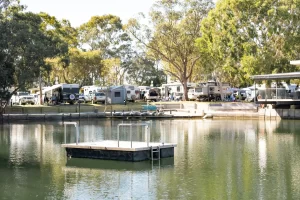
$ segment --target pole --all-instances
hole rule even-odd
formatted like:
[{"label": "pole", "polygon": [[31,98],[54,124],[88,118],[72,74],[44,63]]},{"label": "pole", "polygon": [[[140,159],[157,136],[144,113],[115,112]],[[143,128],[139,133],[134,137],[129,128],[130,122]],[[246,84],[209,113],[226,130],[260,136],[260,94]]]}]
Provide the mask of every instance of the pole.
[{"label": "pole", "polygon": [[64,142],[66,145],[66,123],[64,126]]},{"label": "pole", "polygon": [[256,82],[254,80],[254,101],[255,105],[257,102],[257,98],[255,97],[257,97],[256,92]]},{"label": "pole", "polygon": [[147,147],[149,147],[149,143],[150,137],[149,139],[150,133],[150,131],[148,125],[146,126],[147,136]]},{"label": "pole", "polygon": [[42,94],[41,81],[41,71],[39,74],[39,88],[40,98],[39,103],[40,101],[40,105],[42,105]]},{"label": "pole", "polygon": [[80,101],[79,104],[78,108],[79,106],[79,120],[80,118]]},{"label": "pole", "polygon": [[130,135],[131,147],[132,149],[132,126],[130,126]]},{"label": "pole", "polygon": [[118,148],[119,146],[119,128],[120,126],[118,125],[117,136],[118,144]]},{"label": "pole", "polygon": [[76,123],[75,128],[76,126],[76,145],[78,145],[79,137],[79,127]]}]

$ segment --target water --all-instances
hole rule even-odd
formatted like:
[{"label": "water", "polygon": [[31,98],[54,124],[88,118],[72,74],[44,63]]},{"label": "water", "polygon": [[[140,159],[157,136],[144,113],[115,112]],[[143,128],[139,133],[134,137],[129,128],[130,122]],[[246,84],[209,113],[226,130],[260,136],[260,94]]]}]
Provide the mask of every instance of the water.
[{"label": "water", "polygon": [[[217,120],[154,120],[147,122],[151,123],[151,142],[161,141],[177,143],[174,158],[162,159],[160,163],[148,161],[134,163],[128,162],[67,158],[65,151],[61,146],[65,139],[63,126],[57,122],[37,123],[21,123],[0,125],[0,199],[162,199],[300,199],[300,121]],[[80,121],[80,141],[99,141],[105,139],[117,139],[117,124],[123,121],[98,120]],[[75,142],[75,128],[71,126],[67,128],[66,142]],[[135,135],[135,140],[145,141],[145,136],[142,128],[133,128]],[[122,131],[121,140],[129,140],[129,129]]]}]

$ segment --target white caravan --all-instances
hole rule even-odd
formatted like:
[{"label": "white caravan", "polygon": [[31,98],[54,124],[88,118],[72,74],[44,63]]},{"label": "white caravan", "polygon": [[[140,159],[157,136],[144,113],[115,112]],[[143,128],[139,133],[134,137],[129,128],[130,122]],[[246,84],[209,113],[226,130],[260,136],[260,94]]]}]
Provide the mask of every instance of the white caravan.
[{"label": "white caravan", "polygon": [[[169,99],[169,96],[175,95],[175,93],[184,93],[184,89],[183,85],[179,82],[176,82],[172,83],[162,84],[161,91],[161,96],[165,98],[165,99]],[[197,84],[195,83],[189,83],[188,81],[187,86],[188,89],[192,88],[197,87]]]},{"label": "white caravan", "polygon": [[95,94],[101,93],[105,93],[106,95],[107,91],[107,87],[105,87],[94,85],[90,85],[92,86],[84,86],[82,87],[84,96],[84,102],[93,102],[94,104],[94,101],[97,102],[95,98]]},{"label": "white caravan", "polygon": [[134,102],[136,100],[140,99],[140,90],[137,86],[133,85],[124,85],[124,86],[126,90],[127,95],[127,99],[125,100],[130,101]]}]

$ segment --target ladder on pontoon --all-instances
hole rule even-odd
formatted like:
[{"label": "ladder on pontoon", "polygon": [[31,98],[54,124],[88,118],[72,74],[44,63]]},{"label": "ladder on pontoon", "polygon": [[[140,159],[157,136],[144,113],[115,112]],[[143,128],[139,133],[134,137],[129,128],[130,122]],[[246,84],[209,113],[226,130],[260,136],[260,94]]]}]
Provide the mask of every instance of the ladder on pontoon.
[{"label": "ladder on pontoon", "polygon": [[[159,146],[155,147],[151,146],[151,158],[152,162],[154,160],[160,160],[160,156],[161,158],[160,153],[160,147]],[[157,153],[157,155],[155,158],[154,154]]]}]

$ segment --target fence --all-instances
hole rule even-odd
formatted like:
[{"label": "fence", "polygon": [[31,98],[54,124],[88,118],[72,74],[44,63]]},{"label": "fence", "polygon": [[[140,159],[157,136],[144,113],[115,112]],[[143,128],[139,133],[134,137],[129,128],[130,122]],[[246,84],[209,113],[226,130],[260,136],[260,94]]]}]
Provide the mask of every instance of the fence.
[{"label": "fence", "polygon": [[269,88],[262,90],[258,90],[257,95],[260,95],[262,99],[300,99],[300,91],[293,92],[289,91],[284,88]]}]

